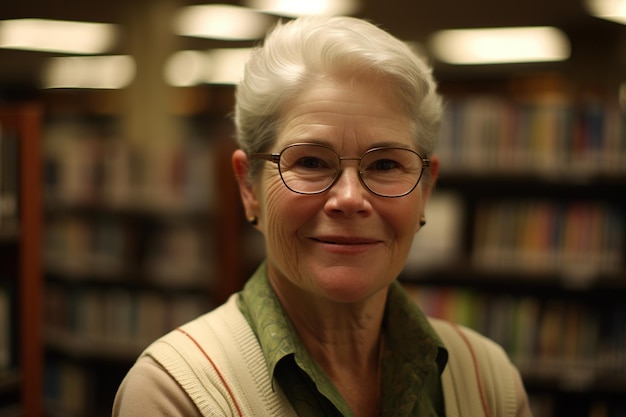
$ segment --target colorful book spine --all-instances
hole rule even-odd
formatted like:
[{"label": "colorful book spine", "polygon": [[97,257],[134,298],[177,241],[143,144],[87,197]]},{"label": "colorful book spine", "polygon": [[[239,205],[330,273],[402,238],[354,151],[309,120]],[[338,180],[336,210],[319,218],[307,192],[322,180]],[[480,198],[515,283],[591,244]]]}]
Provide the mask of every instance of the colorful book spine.
[{"label": "colorful book spine", "polygon": [[518,102],[494,96],[474,96],[469,98],[451,98],[446,106],[438,150],[441,160],[442,172],[491,172],[520,173],[537,172],[550,175],[586,176],[592,174],[624,174],[626,170],[626,113],[618,106],[593,101],[576,103],[565,100]]},{"label": "colorful book spine", "polygon": [[584,282],[605,275],[610,276],[619,274],[624,264],[624,216],[615,207],[599,202],[556,203],[548,201],[529,200],[527,201],[511,201],[485,202],[478,205],[476,212],[473,248],[473,260],[477,268],[516,271],[524,271],[530,273],[561,274],[568,283]]},{"label": "colorful book spine", "polygon": [[526,377],[558,381],[561,385],[577,390],[584,390],[605,379],[626,383],[626,305],[604,304],[597,300],[563,299],[522,295],[489,295],[465,288],[422,286],[407,283],[407,289],[417,304],[427,315],[452,321],[472,328],[501,344]]}]

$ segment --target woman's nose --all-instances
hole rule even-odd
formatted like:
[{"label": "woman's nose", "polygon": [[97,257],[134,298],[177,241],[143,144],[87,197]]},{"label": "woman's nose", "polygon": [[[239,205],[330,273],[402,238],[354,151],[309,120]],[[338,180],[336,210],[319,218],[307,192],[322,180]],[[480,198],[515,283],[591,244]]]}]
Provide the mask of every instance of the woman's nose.
[{"label": "woman's nose", "polygon": [[358,167],[345,167],[340,173],[338,178],[329,191],[329,198],[326,204],[328,209],[335,211],[340,211],[346,213],[351,213],[366,210],[369,205],[367,197],[370,193],[361,182]]}]

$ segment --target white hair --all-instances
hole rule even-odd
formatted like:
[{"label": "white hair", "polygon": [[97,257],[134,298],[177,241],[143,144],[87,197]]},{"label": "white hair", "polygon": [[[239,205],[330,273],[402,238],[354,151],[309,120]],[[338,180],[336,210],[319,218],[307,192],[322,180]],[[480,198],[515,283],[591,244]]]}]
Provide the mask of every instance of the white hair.
[{"label": "white hair", "polygon": [[284,23],[279,23],[267,36],[262,46],[254,49],[244,71],[244,76],[236,91],[236,103],[234,117],[239,145],[247,153],[267,151],[274,142],[283,107],[289,100],[303,91],[314,81],[326,76],[337,74],[368,72],[387,77],[393,94],[400,100],[414,124],[413,129],[418,151],[425,157],[431,154],[438,134],[442,110],[431,68],[403,42],[367,21],[350,17],[303,17]]}]

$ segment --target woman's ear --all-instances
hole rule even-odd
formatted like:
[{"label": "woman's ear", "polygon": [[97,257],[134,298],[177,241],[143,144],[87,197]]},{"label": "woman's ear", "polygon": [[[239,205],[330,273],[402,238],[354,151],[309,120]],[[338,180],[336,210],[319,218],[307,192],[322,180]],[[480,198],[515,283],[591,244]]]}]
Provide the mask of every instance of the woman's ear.
[{"label": "woman's ear", "polygon": [[246,153],[240,149],[234,151],[232,158],[232,162],[246,216],[248,219],[255,218],[259,219],[260,213],[260,206],[258,197],[256,191],[250,181],[249,172],[250,174],[250,162]]}]

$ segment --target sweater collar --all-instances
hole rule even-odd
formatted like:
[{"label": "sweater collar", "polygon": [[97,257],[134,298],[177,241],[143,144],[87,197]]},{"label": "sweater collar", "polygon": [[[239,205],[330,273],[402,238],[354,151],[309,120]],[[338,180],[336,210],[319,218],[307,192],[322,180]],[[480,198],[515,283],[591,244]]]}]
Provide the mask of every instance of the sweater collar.
[{"label": "sweater collar", "polygon": [[[260,343],[270,374],[274,375],[278,363],[287,356],[293,355],[298,365],[314,379],[320,371],[304,347],[269,282],[266,265],[264,262],[252,276],[241,292],[238,303],[240,309],[250,324]],[[442,372],[447,361],[447,353],[442,343],[425,316],[398,282],[394,281],[390,287],[384,321],[384,327],[386,352],[392,352],[394,356],[399,357],[418,374],[426,373],[435,361],[439,371]]]}]

